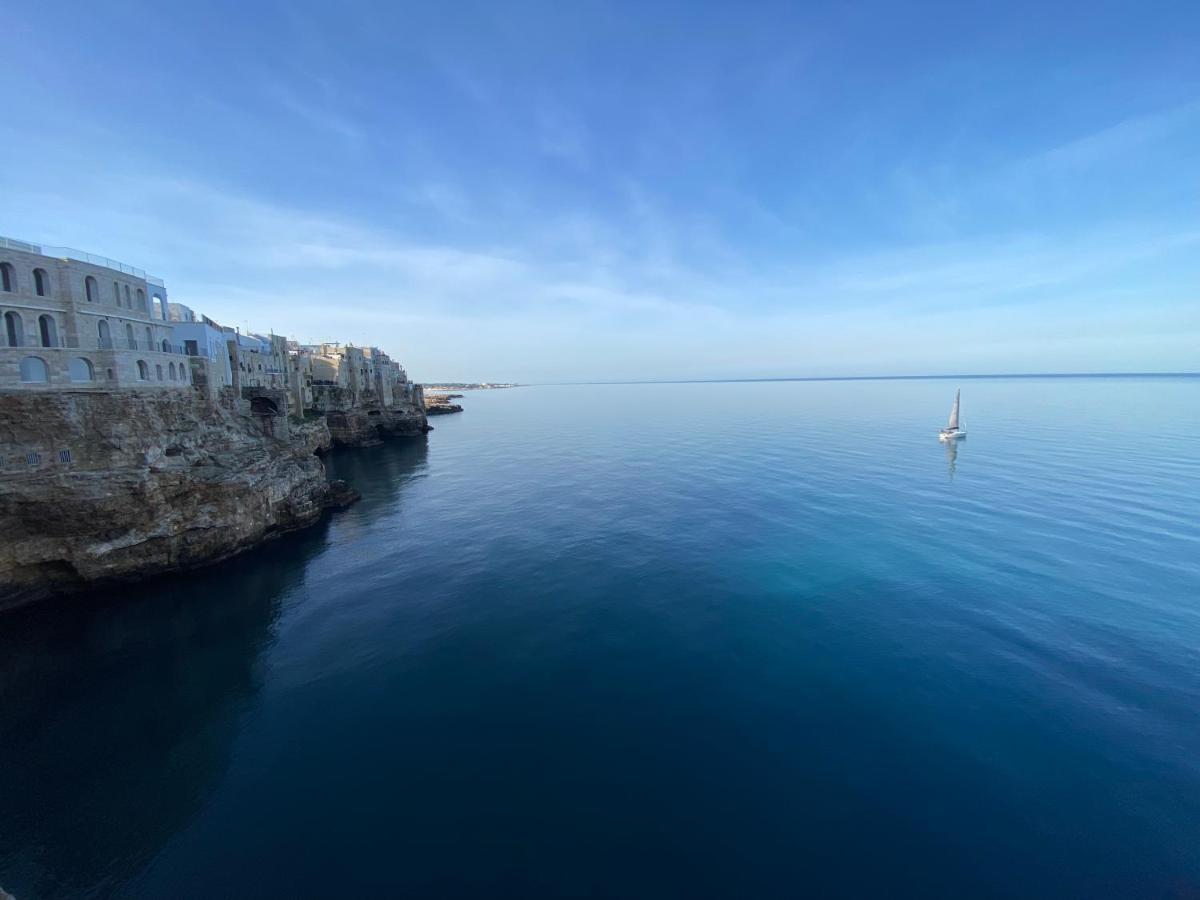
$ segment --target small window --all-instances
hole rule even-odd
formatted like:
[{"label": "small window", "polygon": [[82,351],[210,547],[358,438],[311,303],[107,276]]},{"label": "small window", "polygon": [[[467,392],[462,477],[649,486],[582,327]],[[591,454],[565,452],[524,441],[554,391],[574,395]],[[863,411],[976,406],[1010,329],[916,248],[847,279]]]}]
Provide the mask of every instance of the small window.
[{"label": "small window", "polygon": [[98,290],[98,285],[95,278],[91,276],[87,276],[85,279],[85,290],[86,300],[89,302],[96,302]]},{"label": "small window", "polygon": [[72,455],[70,449],[61,449],[58,453],[58,458],[60,463],[68,464],[72,462]]},{"label": "small window", "polygon": [[109,322],[105,319],[100,319],[97,324],[97,329],[99,345],[100,349],[111,349],[112,343]]},{"label": "small window", "polygon": [[23,321],[20,315],[14,311],[5,312],[4,319],[8,346],[13,347],[17,347],[22,346],[24,342],[23,327]]},{"label": "small window", "polygon": [[138,375],[140,380],[145,381],[149,379],[149,373],[147,363],[142,360],[138,360],[137,363]]},{"label": "small window", "polygon": [[48,370],[45,361],[37,357],[25,357],[20,364],[20,377],[22,383],[48,383]]},{"label": "small window", "polygon": [[48,276],[45,270],[36,267],[33,271],[35,293],[39,296],[46,296],[48,292]]},{"label": "small window", "polygon": [[5,262],[0,264],[0,287],[6,292],[11,292],[15,290],[16,286],[15,270],[11,263]]},{"label": "small window", "polygon": [[42,347],[54,347],[58,346],[58,341],[56,323],[53,317],[48,315],[43,315],[39,317],[39,333]]},{"label": "small window", "polygon": [[94,381],[94,369],[91,362],[85,358],[72,358],[69,363],[69,370],[70,380],[74,383],[85,383]]},{"label": "small window", "polygon": [[130,288],[128,284],[123,286],[124,298],[124,304],[126,308],[131,308],[132,304],[131,297],[131,292]]},{"label": "small window", "polygon": [[120,306],[120,294],[119,285],[115,280],[113,283],[113,302],[115,306]]},{"label": "small window", "polygon": [[25,458],[28,465],[33,466],[39,465],[41,461],[40,454],[34,450],[27,453]]},{"label": "small window", "polygon": [[145,292],[139,287],[136,292],[138,308],[143,312],[148,312]]},{"label": "small window", "polygon": [[128,349],[137,349],[137,346],[133,326],[130,324],[126,323],[125,327],[126,333],[126,337],[128,345]]},{"label": "small window", "polygon": [[176,368],[175,363],[171,362],[168,367],[169,375],[169,379],[173,381],[177,380],[176,372]]},{"label": "small window", "polygon": [[158,381],[163,381],[164,377],[162,364],[156,364],[156,376]]},{"label": "small window", "polygon": [[149,327],[145,327],[145,349],[152,350],[154,342],[153,340],[152,331]]},{"label": "small window", "polygon": [[170,353],[170,344],[165,338],[161,343],[161,349],[163,353]]}]

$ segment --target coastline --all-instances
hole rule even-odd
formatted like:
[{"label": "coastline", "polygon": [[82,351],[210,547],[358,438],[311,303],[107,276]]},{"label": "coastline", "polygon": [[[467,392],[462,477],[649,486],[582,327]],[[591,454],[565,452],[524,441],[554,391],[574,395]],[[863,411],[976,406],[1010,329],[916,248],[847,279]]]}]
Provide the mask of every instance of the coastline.
[{"label": "coastline", "polygon": [[228,391],[214,401],[198,394],[178,396],[151,392],[26,394],[0,391],[0,418],[7,426],[0,438],[0,456],[9,463],[0,472],[0,519],[10,524],[8,539],[0,549],[0,611],[62,595],[209,566],[287,534],[307,528],[359,498],[352,486],[329,477],[322,457],[336,447],[373,446],[389,439],[423,439],[429,428],[422,406],[413,403],[386,410],[353,406],[303,418],[262,414],[252,401]]}]

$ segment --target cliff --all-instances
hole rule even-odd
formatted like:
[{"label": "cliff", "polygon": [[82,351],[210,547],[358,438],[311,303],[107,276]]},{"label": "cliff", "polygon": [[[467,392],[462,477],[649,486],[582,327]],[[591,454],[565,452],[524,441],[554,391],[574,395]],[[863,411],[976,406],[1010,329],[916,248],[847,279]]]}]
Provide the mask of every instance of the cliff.
[{"label": "cliff", "polygon": [[460,404],[451,403],[451,398],[461,398],[462,394],[450,394],[448,395],[430,395],[425,397],[424,402],[426,416],[441,415],[462,412],[463,408]]},{"label": "cliff", "polygon": [[333,444],[340,446],[368,446],[380,443],[384,438],[422,435],[430,430],[425,413],[423,392],[419,385],[412,385],[412,397],[399,397],[390,407],[380,404],[372,392],[365,392],[365,396],[359,398],[351,389],[329,384],[312,385],[313,411],[324,416]]},{"label": "cliff", "polygon": [[0,607],[103,582],[127,580],[219,561],[273,536],[315,523],[327,507],[348,503],[355,495],[342,484],[330,484],[317,453],[329,448],[333,440],[324,419],[297,425],[257,402],[224,395],[217,403],[193,394],[123,391],[108,393],[0,392],[0,516],[6,539],[0,543]]}]

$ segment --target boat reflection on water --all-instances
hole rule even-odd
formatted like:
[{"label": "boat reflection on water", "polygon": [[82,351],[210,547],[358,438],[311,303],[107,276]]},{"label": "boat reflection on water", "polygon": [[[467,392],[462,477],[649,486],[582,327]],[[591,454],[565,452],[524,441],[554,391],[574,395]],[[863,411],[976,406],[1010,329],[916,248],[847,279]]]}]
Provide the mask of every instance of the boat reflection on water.
[{"label": "boat reflection on water", "polygon": [[957,440],[951,440],[942,442],[945,449],[948,468],[948,477],[953,480],[956,473],[958,453],[960,444],[966,438],[960,438]]}]

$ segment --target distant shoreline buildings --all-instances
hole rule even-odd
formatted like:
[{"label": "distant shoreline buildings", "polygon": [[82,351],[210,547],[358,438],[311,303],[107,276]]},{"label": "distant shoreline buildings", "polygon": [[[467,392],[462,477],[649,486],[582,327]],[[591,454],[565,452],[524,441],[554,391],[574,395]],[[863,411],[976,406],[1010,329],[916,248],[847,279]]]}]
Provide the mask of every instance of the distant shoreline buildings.
[{"label": "distant shoreline buildings", "polygon": [[418,401],[420,390],[410,382],[403,367],[378,348],[336,343],[305,345],[279,335],[244,334],[169,300],[165,283],[145,271],[108,258],[66,248],[46,246],[0,237],[0,388],[33,391],[198,391],[214,400],[226,388],[241,397],[247,388],[286,392],[291,410],[325,409],[332,394],[339,407],[377,406],[385,408]]}]

